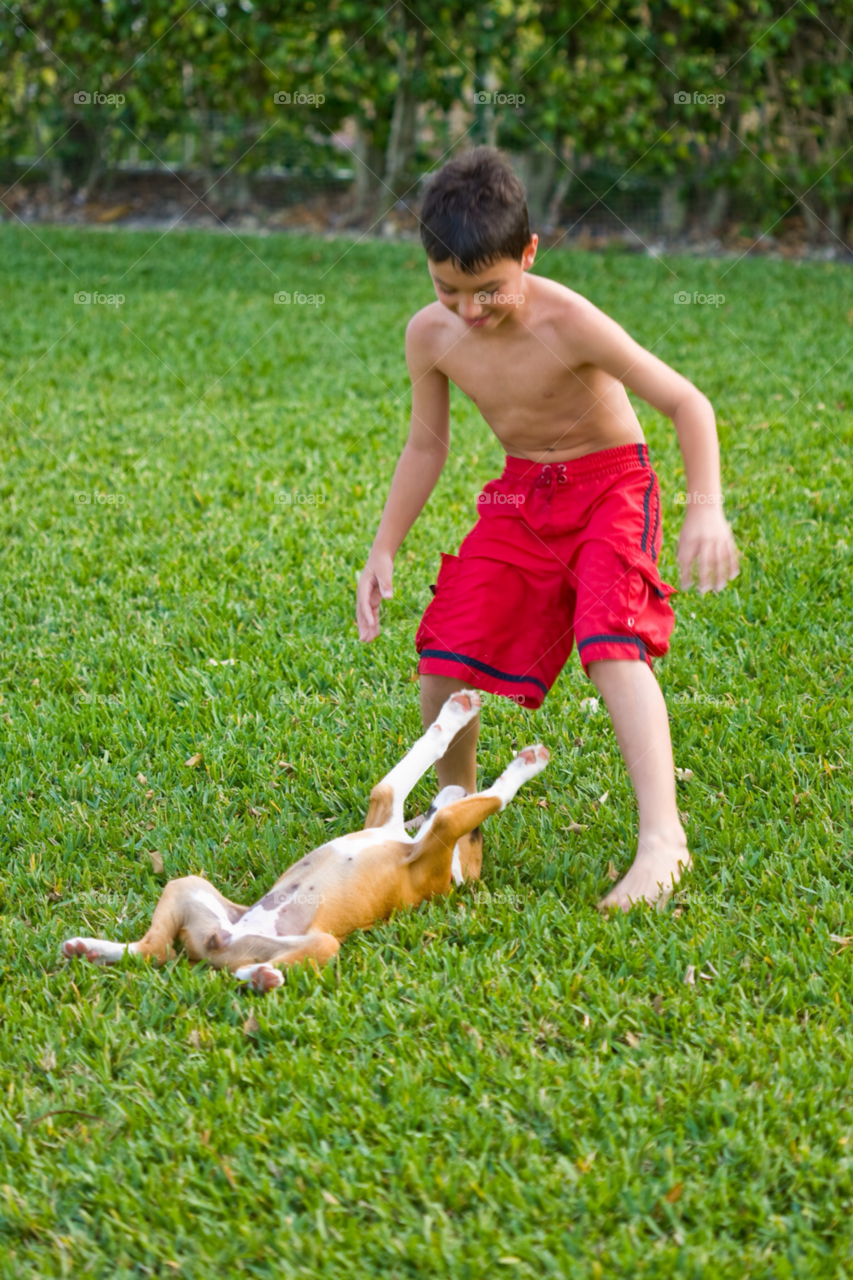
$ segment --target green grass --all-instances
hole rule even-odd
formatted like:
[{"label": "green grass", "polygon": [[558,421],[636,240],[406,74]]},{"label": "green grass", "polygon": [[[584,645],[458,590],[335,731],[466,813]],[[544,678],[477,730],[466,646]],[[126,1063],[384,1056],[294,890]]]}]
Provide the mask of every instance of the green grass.
[{"label": "green grass", "polygon": [[[412,639],[443,549],[453,551],[475,516],[475,493],[500,466],[500,450],[470,404],[454,397],[452,454],[435,495],[403,549],[381,640],[360,648],[353,623],[355,573],[364,561],[407,424],[403,324],[431,295],[420,251],[410,246],[187,234],[90,233],[0,226],[2,392],[2,902],[0,1272],[3,1277],[258,1276],[843,1277],[853,1268],[853,1113],[851,1107],[853,953],[830,937],[853,935],[850,753],[852,278],[846,266],[745,261],[663,263],[647,258],[548,253],[540,268],[579,288],[710,394],[720,417],[728,508],[744,555],[742,575],[722,597],[677,596],[673,651],[657,668],[670,704],[677,764],[695,775],[679,789],[697,867],[668,911],[601,920],[593,905],[632,856],[635,807],[606,714],[584,716],[579,701],[592,691],[573,659],[538,715],[487,698],[480,772],[489,781],[525,741],[544,740],[553,764],[488,828],[485,882],[349,940],[325,972],[298,971],[267,1001],[247,996],[228,975],[179,961],[160,969],[129,961],[107,971],[59,960],[61,939],[79,931],[130,940],[144,930],[162,884],[148,853],[159,850],[168,877],[203,870],[234,899],[251,901],[310,846],[360,825],[371,785],[419,731]],[[673,580],[683,474],[671,424],[638,405],[665,495],[664,576]],[[673,305],[676,289],[725,293],[724,307]],[[273,305],[276,289],[325,294],[322,308]],[[124,293],[123,307],[73,305],[79,289]],[[278,489],[315,496],[314,504],[276,502]]]}]

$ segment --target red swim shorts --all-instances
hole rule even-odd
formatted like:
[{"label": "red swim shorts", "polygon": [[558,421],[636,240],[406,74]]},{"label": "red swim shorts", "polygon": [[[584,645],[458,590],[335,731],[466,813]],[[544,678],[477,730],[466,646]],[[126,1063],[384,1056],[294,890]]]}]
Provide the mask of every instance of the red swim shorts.
[{"label": "red swim shorts", "polygon": [[416,637],[420,673],[460,678],[474,687],[511,697],[526,707],[538,708],[570,655],[575,640],[583,667],[602,659],[650,660],[666,653],[675,618],[667,599],[675,589],[661,581],[657,565],[662,536],[659,486],[645,444],[632,444],[598,452],[561,464],[539,464],[509,456],[502,477],[487,484],[478,498],[479,520],[463,542],[458,556],[443,555],[434,597],[424,615]]}]

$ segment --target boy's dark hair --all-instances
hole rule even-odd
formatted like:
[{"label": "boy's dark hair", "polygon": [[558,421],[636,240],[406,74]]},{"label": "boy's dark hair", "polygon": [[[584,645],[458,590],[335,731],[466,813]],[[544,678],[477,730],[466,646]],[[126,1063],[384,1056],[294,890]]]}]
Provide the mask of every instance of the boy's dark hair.
[{"label": "boy's dark hair", "polygon": [[446,164],[430,181],[423,200],[420,214],[422,242],[429,258],[436,263],[450,260],[462,270],[471,273],[503,257],[520,261],[531,237],[524,189],[505,158],[493,148],[479,147],[464,153]]}]

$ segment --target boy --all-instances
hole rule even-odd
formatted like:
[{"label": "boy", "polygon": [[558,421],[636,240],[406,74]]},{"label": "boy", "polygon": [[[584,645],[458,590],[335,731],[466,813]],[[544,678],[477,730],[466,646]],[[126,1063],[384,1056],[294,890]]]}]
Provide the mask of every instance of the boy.
[{"label": "boy", "polygon": [[[627,395],[627,387],[674,421],[684,461],[688,502],[678,550],[683,585],[689,587],[695,563],[700,591],[719,590],[737,574],[737,551],[722,509],[718,444],[713,407],[697,388],[641,346],[585,298],[544,277],[530,275],[539,239],[530,232],[523,188],[498,152],[481,147],[451,161],[432,179],[424,199],[420,230],[438,300],[417,313],[408,325],[406,348],[413,393],[410,431],[358,589],[357,619],[362,642],[377,638],[380,599],[391,598],[394,556],[439,479],[449,448],[449,381],[454,382],[478,407],[508,455],[502,477],[487,484],[478,501],[479,520],[455,557],[443,555],[435,593],[417,633],[423,724],[431,724],[451,691],[473,686],[538,708],[569,655],[574,638],[583,667],[606,703],[639,804],[637,855],[628,873],[598,905],[626,910],[641,899],[662,907],[691,861],[677,807],[673,760],[666,704],[652,672],[651,657],[665,654],[675,619],[656,565],[661,543],[660,494],[641,428]],[[460,733],[437,768],[440,785],[476,791],[476,720]],[[461,853],[464,877],[479,875],[482,846],[471,840]]]}]

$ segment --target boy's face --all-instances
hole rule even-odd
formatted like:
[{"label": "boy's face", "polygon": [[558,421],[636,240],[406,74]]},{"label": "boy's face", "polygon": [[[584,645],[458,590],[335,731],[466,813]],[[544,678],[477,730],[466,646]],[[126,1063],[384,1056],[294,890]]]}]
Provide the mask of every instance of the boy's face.
[{"label": "boy's face", "polygon": [[508,258],[501,258],[473,273],[464,271],[449,259],[439,264],[428,258],[428,264],[438,300],[461,318],[469,329],[492,330],[498,327],[506,318],[524,305],[524,274],[533,264],[539,237],[534,234],[520,261]]}]

